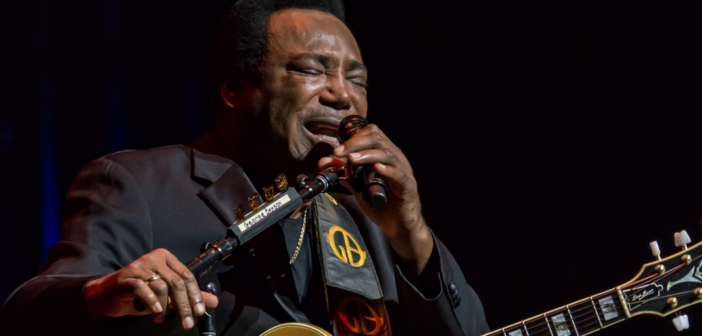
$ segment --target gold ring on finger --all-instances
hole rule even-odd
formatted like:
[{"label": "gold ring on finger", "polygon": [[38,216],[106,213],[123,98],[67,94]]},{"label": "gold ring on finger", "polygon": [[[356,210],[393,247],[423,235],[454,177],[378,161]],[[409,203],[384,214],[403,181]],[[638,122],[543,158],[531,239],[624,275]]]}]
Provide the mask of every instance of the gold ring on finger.
[{"label": "gold ring on finger", "polygon": [[157,280],[161,278],[161,276],[157,274],[155,275],[150,278],[144,281],[147,283],[147,284]]}]

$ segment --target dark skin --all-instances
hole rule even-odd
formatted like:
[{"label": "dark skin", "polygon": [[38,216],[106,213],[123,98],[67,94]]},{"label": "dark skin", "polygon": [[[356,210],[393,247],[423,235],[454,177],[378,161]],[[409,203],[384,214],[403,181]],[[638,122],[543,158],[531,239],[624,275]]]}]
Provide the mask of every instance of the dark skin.
[{"label": "dark skin", "polygon": [[[400,149],[375,125],[370,125],[342,145],[334,140],[339,123],[347,115],[357,114],[366,117],[368,108],[366,85],[368,75],[354,37],[345,25],[332,15],[312,10],[287,9],[272,14],[268,21],[269,49],[260,67],[262,73],[256,79],[239,82],[222,82],[221,93],[224,106],[214,127],[194,145],[198,149],[230,158],[241,166],[255,185],[267,185],[281,172],[293,177],[300,173],[312,174],[327,167],[344,165],[343,158],[355,165],[372,164],[389,186],[388,203],[382,210],[371,209],[360,194],[353,193],[364,212],[386,233],[392,248],[401,258],[401,268],[413,275],[419,275],[426,265],[433,248],[433,240],[422,216],[416,181],[410,164]],[[199,290],[193,276],[182,263],[166,250],[160,249],[145,255],[118,271],[88,283],[85,290],[85,300],[88,311],[95,318],[151,314],[156,322],[163,322],[167,307],[175,308],[184,329],[193,327],[192,314],[199,316],[218,305],[216,297]],[[133,299],[141,300],[148,309],[141,312],[133,309]],[[151,282],[144,282],[156,273],[162,278]]]}]

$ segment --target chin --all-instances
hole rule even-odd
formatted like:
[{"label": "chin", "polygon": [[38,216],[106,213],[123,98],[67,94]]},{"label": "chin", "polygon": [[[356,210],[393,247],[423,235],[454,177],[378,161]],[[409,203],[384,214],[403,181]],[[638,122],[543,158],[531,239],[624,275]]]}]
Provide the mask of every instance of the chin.
[{"label": "chin", "polygon": [[313,148],[314,144],[310,143],[307,139],[289,139],[289,151],[291,158],[297,161],[303,161],[307,157],[309,153]]},{"label": "chin", "polygon": [[301,169],[300,173],[310,174],[318,172],[318,162],[321,158],[326,157],[332,154],[334,147],[326,143],[321,143],[301,142],[303,143],[292,144],[290,147],[290,153],[292,158],[295,162],[290,166],[296,166]]}]

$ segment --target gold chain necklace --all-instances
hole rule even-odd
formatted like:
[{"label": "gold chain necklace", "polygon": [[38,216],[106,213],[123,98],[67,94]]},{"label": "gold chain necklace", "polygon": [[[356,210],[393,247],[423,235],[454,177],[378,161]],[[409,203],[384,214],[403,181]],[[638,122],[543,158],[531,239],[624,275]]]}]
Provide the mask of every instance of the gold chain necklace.
[{"label": "gold chain necklace", "polygon": [[303,224],[299,240],[296,249],[292,258],[289,262],[290,265],[294,264],[293,263],[296,259],[300,250],[303,241],[306,228],[306,224],[307,220],[306,221],[307,215],[307,210],[305,210],[303,217]]}]

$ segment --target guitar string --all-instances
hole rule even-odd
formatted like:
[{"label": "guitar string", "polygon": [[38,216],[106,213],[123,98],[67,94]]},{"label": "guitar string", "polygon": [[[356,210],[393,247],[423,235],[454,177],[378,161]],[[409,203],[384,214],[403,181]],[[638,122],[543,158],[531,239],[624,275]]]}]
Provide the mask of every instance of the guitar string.
[{"label": "guitar string", "polygon": [[[549,327],[536,330],[532,329],[542,326],[546,324],[545,318],[541,318],[535,319],[531,322],[523,321],[524,325],[515,327],[509,329],[505,328],[505,331],[513,331],[519,329],[523,329],[525,325],[528,332],[530,336],[538,334],[538,333],[547,331],[552,332],[549,328],[552,324],[549,320]],[[573,321],[577,318],[591,314],[595,312],[599,318],[599,311],[594,311],[592,311],[575,317],[571,315],[571,319],[570,325],[573,325]],[[580,327],[578,330],[580,330],[593,324],[594,322]],[[594,318],[595,316],[590,317],[579,321],[581,322],[586,321]],[[557,314],[552,314],[545,317],[551,317]],[[566,319],[566,324],[568,324],[568,319]],[[538,321],[540,322],[534,325]]]},{"label": "guitar string", "polygon": [[646,281],[652,278],[654,278],[658,276],[660,276],[660,274],[657,274],[655,273],[645,278],[641,279],[637,281],[627,285],[622,288],[625,288],[638,284],[639,282]]},{"label": "guitar string", "polygon": [[[599,317],[601,313],[593,308],[587,305],[577,309],[571,310],[570,314],[571,316],[571,320],[585,316],[595,313]],[[540,318],[532,320],[533,322],[522,321],[527,325],[527,329],[529,328],[529,324],[539,321],[539,323],[531,326],[531,328],[535,328],[540,326],[545,325],[546,322]],[[576,313],[588,309],[589,311],[579,315],[573,316],[574,312]],[[555,314],[560,313],[563,311],[558,311],[546,316],[546,317],[557,315]],[[604,317],[604,313],[602,313],[602,317]],[[515,330],[515,328],[509,330]],[[590,319],[594,317],[593,315]],[[615,305],[616,307],[616,302]],[[534,331],[537,332],[539,331]],[[531,336],[531,331],[530,334]]]},{"label": "guitar string", "polygon": [[[552,335],[557,336],[558,334],[556,330],[555,334],[551,329],[545,328],[542,329],[534,331],[531,331],[529,328],[528,331],[530,336],[539,336],[539,334],[543,333],[544,335]],[[584,329],[592,325],[594,325],[597,323],[590,323],[579,328],[579,333],[584,331],[585,332],[590,332],[591,330]]]},{"label": "guitar string", "polygon": [[[646,282],[651,281],[658,281],[670,275],[678,270],[682,267],[687,266],[686,264],[681,264],[663,273],[662,275],[657,275],[661,277],[656,279],[656,275],[651,276],[621,287],[622,289],[630,287],[637,284],[639,282],[643,281],[643,284],[651,284]],[[696,261],[701,258],[702,258],[702,255],[700,255],[691,260],[690,264],[694,263]]]},{"label": "guitar string", "polygon": [[647,300],[631,302],[632,303],[647,302],[655,300],[666,299],[671,297],[675,297],[679,295],[681,296],[684,295],[689,294],[693,294],[694,292],[694,290],[690,290],[692,291],[681,292],[669,295],[656,297]]},{"label": "guitar string", "polygon": [[[621,287],[621,289],[626,289],[633,286],[638,284],[637,289],[631,289],[632,293],[627,293],[627,296],[635,295],[640,293],[645,290],[647,286],[664,279],[676,272],[681,268],[689,264],[681,264],[668,270],[662,274],[658,275],[655,274],[640,280]],[[695,262],[702,257],[702,255],[700,255],[691,260],[690,264]],[[678,295],[682,295],[690,292],[686,292],[682,293],[673,294],[672,296]],[[669,295],[662,298],[672,297]]]},{"label": "guitar string", "polygon": [[[570,323],[567,318],[565,324],[572,326],[574,330],[578,330],[579,332],[590,326],[597,324],[602,324],[601,320],[596,323],[594,322],[584,325],[581,323],[590,320],[592,320],[595,316],[604,318],[605,313],[600,313],[600,311],[586,305],[584,307],[570,311]],[[544,321],[548,317],[553,316],[566,310],[561,310],[545,316],[543,320],[540,318],[533,319],[531,322],[523,321],[524,326],[519,326],[508,329],[505,328],[505,332],[520,329],[520,330],[525,326],[530,335],[536,336],[541,333],[545,333],[545,335],[552,335],[553,331],[549,328],[553,324],[549,321],[549,327],[535,330],[533,329],[544,325],[548,322]],[[657,300],[677,296],[682,296],[694,293],[694,291],[686,291],[665,296],[653,298],[645,301]],[[621,316],[620,308],[621,304],[613,301],[613,305],[617,312]],[[579,312],[584,310],[587,309],[590,311],[578,315],[572,313],[574,312]],[[574,323],[577,319],[580,324],[580,328],[576,327]],[[611,294],[611,292],[598,296],[601,297]],[[581,318],[588,315],[593,315],[587,318],[581,320]],[[503,330],[498,330],[495,335],[499,334]],[[579,305],[587,302],[587,301],[577,304]],[[635,304],[642,301],[636,301]],[[595,311],[595,315],[591,314]],[[538,324],[533,324],[538,321]]]},{"label": "guitar string", "polygon": [[[556,336],[553,331],[555,329],[555,325],[549,321],[549,327],[536,330],[534,329],[547,323],[538,319],[531,322],[523,321],[524,325],[507,329],[506,327],[504,330],[505,333],[512,331],[526,329],[530,336],[540,336],[541,332],[545,336],[549,335]],[[591,316],[584,319],[579,318],[585,316],[592,315],[592,312],[586,312],[586,313],[575,316],[571,314],[571,318],[569,322],[567,318],[565,322],[568,327],[573,327],[573,330],[578,330],[578,333],[584,332],[587,333],[592,331],[585,328],[595,325],[595,326],[600,325],[599,329],[603,329],[605,327],[601,321],[589,323],[584,325],[581,323],[592,319],[596,316]],[[653,298],[646,301],[649,301],[668,298],[668,297],[681,296],[693,293],[695,291],[686,291],[665,296]],[[622,305],[614,302],[614,306],[619,314],[619,307]],[[496,331],[493,335],[498,335],[503,332],[503,330],[501,329]],[[578,318],[580,326],[576,328],[575,322]],[[599,317],[600,315],[599,311],[595,310],[596,315]],[[546,318],[555,314],[546,315],[544,319]],[[541,322],[538,324],[532,324],[537,321]],[[577,311],[583,310],[585,308],[582,308]],[[553,329],[551,329],[551,325],[553,325]]]},{"label": "guitar string", "polygon": [[[504,327],[504,331],[501,329],[496,330],[486,335],[492,336],[505,335],[503,334],[510,335],[507,333],[517,330],[522,330],[524,326],[518,327],[508,329]],[[565,322],[573,327],[573,331],[577,329],[579,333],[587,333],[593,331],[586,328],[594,325],[599,325],[595,322],[582,325],[576,328],[575,327],[572,322]],[[529,335],[535,335],[543,330],[537,331],[529,331]],[[598,327],[599,330],[603,328]],[[547,329],[543,329],[544,332]],[[527,330],[529,330],[528,328],[527,326]],[[550,335],[550,330],[549,333]]]},{"label": "guitar string", "polygon": [[[570,324],[574,329],[578,328],[574,325],[575,319],[579,319],[581,323],[592,319],[596,316],[591,316],[585,319],[580,319],[582,316],[592,315],[593,311],[598,318],[601,316],[604,317],[605,313],[601,313],[593,307],[586,306],[570,311],[571,320]],[[524,326],[519,326],[508,329],[504,329],[505,332],[524,328],[532,335],[536,336],[540,333],[548,331],[548,334],[553,334],[550,328],[544,328],[537,330],[532,329],[549,323],[549,327],[551,322],[541,321],[540,317],[531,322],[523,321]],[[648,277],[621,287],[623,289],[628,288],[641,282],[643,282],[640,286],[650,285],[651,281],[659,281],[671,275],[681,268],[688,264],[681,264],[659,275],[653,275]],[[695,291],[687,291],[661,297],[653,298],[645,301],[656,300],[693,293]],[[578,316],[573,314],[587,309],[593,309]],[[635,289],[629,294],[636,294],[645,288]],[[580,327],[579,330],[597,323],[593,322]],[[691,260],[690,264],[702,258],[701,255]],[[531,326],[532,330],[529,331],[529,324],[537,321],[541,322]],[[545,316],[545,320],[548,316],[553,316],[565,310],[566,309]],[[617,304],[617,302],[613,302],[613,306],[619,311],[618,307],[622,304]],[[614,291],[597,296],[597,298],[612,294]],[[502,332],[502,329],[496,331],[495,336]],[[576,305],[586,304],[587,300]],[[568,325],[567,318],[565,324]],[[599,320],[597,324],[602,323]],[[637,303],[642,301],[631,302]]]},{"label": "guitar string", "polygon": [[[598,318],[600,317],[605,318],[605,312],[601,313],[593,307],[586,305],[585,307],[570,311],[571,320],[570,325],[573,325],[574,319],[579,319],[581,323],[595,318],[595,315],[588,317],[590,318],[581,319],[579,318],[595,313]],[[545,319],[537,318],[531,322],[523,321],[526,328],[530,335],[536,335],[539,333],[548,331],[549,334],[553,332],[550,329],[551,321],[549,321],[549,327],[536,330],[532,329],[542,326],[546,324]],[[508,329],[505,328],[505,331],[512,331],[523,328],[523,326],[519,326]],[[590,310],[589,311],[579,315],[574,315],[573,312],[579,312],[586,309]],[[594,322],[585,325],[581,325],[580,329],[596,324]],[[566,310],[558,311],[546,316],[547,317],[553,316]],[[619,311],[617,302],[612,302],[618,313]],[[608,293],[600,296],[601,297],[612,293]],[[566,324],[568,324],[568,319],[566,319]],[[538,324],[533,324],[538,321]],[[579,304],[586,303],[587,301]]]},{"label": "guitar string", "polygon": [[[577,329],[579,334],[582,333],[588,333],[594,331],[594,329],[588,329],[588,327],[594,326],[599,330],[603,329],[609,325],[604,325],[601,327],[599,326],[599,322],[593,322],[584,325],[580,325]],[[538,336],[535,332],[533,335]],[[558,332],[556,332],[554,336],[556,336]],[[530,331],[530,336],[533,334]],[[576,328],[571,329],[575,331]],[[550,330],[549,333],[550,335]]]},{"label": "guitar string", "polygon": [[[605,317],[604,314],[587,305],[579,309],[570,311],[570,321],[566,320],[565,322],[568,327],[571,327],[579,332],[588,332],[592,331],[584,329],[593,325],[602,324],[601,320],[583,325],[582,323],[597,317]],[[545,316],[543,321],[540,317],[529,322],[523,320],[523,326],[514,327],[509,329],[505,328],[504,332],[519,330],[526,329],[530,336],[540,336],[539,334],[543,333],[545,335],[553,335],[554,324],[548,321],[549,325],[548,327],[536,330],[533,329],[545,325],[547,322],[545,322],[546,318],[561,312],[559,311]],[[695,291],[687,291],[665,296],[653,298],[646,301],[649,301],[668,298],[668,297],[681,296],[693,293]],[[613,301],[613,305],[619,314],[621,305]],[[573,314],[574,311],[579,312],[586,309],[590,311],[577,315]],[[574,323],[577,319],[581,327],[577,327]],[[503,330],[499,329],[494,335],[500,334]],[[580,318],[590,315],[592,315],[584,319]],[[601,297],[612,293],[608,293],[600,296]],[[641,302],[640,300],[633,303]],[[551,329],[551,325],[553,325],[553,329]],[[533,324],[538,321],[538,324]]]},{"label": "guitar string", "polygon": [[[636,287],[637,289],[631,289],[632,293],[627,293],[627,295],[635,295],[645,290],[647,286],[662,280],[676,272],[681,268],[688,265],[684,264],[681,264],[671,269],[656,277],[648,277],[644,279],[643,283]],[[638,283],[638,282],[621,287],[622,289],[630,287]],[[699,259],[702,255],[700,255],[691,261],[691,264]]]},{"label": "guitar string", "polygon": [[[526,326],[528,332],[530,336],[537,336],[542,332],[546,335],[553,335],[553,331],[550,327],[544,328],[537,330],[529,329],[529,325],[527,322]],[[592,321],[594,322],[583,325],[581,324],[579,328],[577,328],[578,332],[584,332],[586,333],[592,331],[592,330],[585,329],[589,327],[594,325],[598,326],[601,322],[596,322]],[[573,323],[573,318],[570,323],[566,320],[567,325],[573,326],[573,330],[577,330]],[[587,319],[579,321],[581,322],[586,321],[595,317],[593,316]],[[544,324],[540,323],[542,324],[530,326],[534,328]],[[597,328],[602,330],[605,326],[599,327]],[[553,327],[555,330],[555,325]],[[554,324],[549,324],[552,325]],[[514,330],[516,329],[511,329]]]},{"label": "guitar string", "polygon": [[[535,326],[531,326],[530,328],[528,323],[526,324],[527,328],[526,329],[530,336],[537,336],[541,333],[548,335],[552,334],[552,329],[548,328],[543,328],[538,330],[534,330]],[[509,329],[505,329],[505,333],[509,335],[509,332],[512,332],[518,329],[520,330],[520,331],[524,329],[524,326],[521,326],[521,327]],[[582,326],[578,328],[579,332],[583,331],[588,327],[594,324],[595,323],[591,323]],[[572,326],[572,323],[568,323],[566,322],[569,326],[569,331],[570,329],[571,331],[570,326]],[[499,330],[496,332],[501,333],[502,331],[503,330]],[[555,329],[555,325],[553,328]],[[557,336],[557,331],[556,334]]]},{"label": "guitar string", "polygon": [[[681,264],[659,275],[655,275],[652,277],[648,277],[641,280],[644,280],[640,285],[635,288],[638,288],[642,286],[649,285],[654,282],[662,280],[667,277],[671,275],[677,271],[682,267],[685,265]],[[636,284],[633,283],[628,285],[621,287],[622,289],[626,289]],[[638,289],[634,289],[632,290],[636,290]]]},{"label": "guitar string", "polygon": [[[555,329],[555,325],[549,321],[549,326],[536,330],[533,329],[544,325],[546,324],[543,320],[541,323],[535,325],[531,325],[530,327],[529,323],[526,323],[527,332],[528,331],[530,336],[533,335],[535,336],[542,332],[546,333],[547,331],[549,334],[552,332],[551,328]],[[581,325],[579,329],[577,330],[583,330],[587,327],[592,325],[596,323],[593,322],[585,325]],[[571,326],[572,326],[572,318],[569,324],[567,318],[565,324]],[[584,320],[585,321],[586,321],[591,319],[595,317],[593,316],[589,318]]]}]

